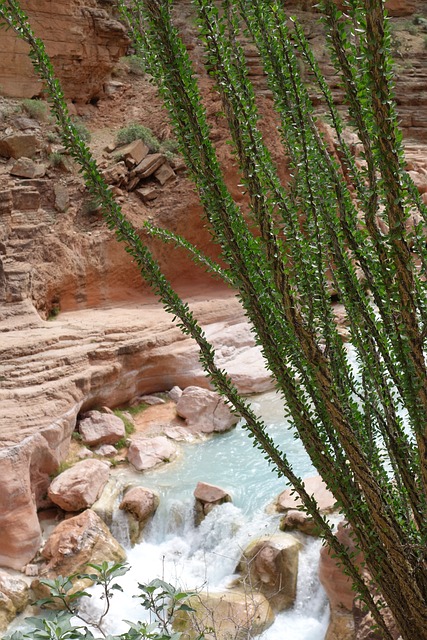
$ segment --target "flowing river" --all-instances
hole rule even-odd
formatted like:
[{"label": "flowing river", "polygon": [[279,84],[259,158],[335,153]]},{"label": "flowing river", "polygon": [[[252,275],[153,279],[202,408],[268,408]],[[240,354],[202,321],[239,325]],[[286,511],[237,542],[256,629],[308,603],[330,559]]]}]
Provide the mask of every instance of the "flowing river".
[{"label": "flowing river", "polygon": [[[131,569],[119,582],[125,591],[115,593],[107,625],[109,633],[122,633],[127,627],[121,620],[143,620],[143,609],[132,596],[138,593],[137,585],[159,577],[183,590],[207,589],[211,591],[222,590],[232,583],[236,566],[243,550],[254,537],[278,531],[279,515],[266,515],[265,508],[285,487],[285,481],[277,477],[259,450],[255,449],[243,428],[239,425],[236,429],[202,443],[182,444],[183,452],[177,461],[152,472],[141,474],[119,469],[115,472],[118,482],[127,485],[130,481],[155,490],[160,495],[160,506],[148,528],[144,532],[144,541],[128,551],[128,559]],[[304,545],[300,554],[297,598],[293,608],[278,615],[275,622],[262,636],[263,640],[323,640],[328,622],[328,609],[326,597],[317,577],[320,541],[296,533]],[[283,421],[283,405],[275,393],[271,392],[255,398],[254,406],[269,424],[269,431],[276,442],[287,454],[297,472],[304,477],[316,474],[307,456],[299,442]],[[231,494],[233,502],[215,508],[196,529],[193,523],[193,492],[198,480],[218,485]],[[126,546],[128,535],[123,514],[119,511],[112,525],[113,533]],[[93,607],[95,598],[91,598],[89,607]]]}]

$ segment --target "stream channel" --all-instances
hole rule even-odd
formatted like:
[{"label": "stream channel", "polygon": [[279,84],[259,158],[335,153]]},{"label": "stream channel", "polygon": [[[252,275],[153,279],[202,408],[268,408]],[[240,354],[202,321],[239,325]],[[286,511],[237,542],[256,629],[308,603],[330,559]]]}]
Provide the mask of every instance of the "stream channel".
[{"label": "stream channel", "polygon": [[[129,573],[118,580],[125,591],[115,593],[106,627],[109,633],[122,633],[128,628],[121,620],[143,620],[144,611],[137,600],[131,596],[138,594],[137,583],[146,583],[155,578],[160,578],[184,590],[223,590],[232,582],[236,566],[243,550],[253,538],[278,531],[280,516],[266,514],[265,509],[286,486],[284,480],[277,477],[259,450],[253,447],[246,431],[239,424],[235,429],[201,443],[181,444],[182,454],[178,460],[159,469],[141,474],[118,468],[114,475],[121,484],[132,482],[154,490],[160,495],[160,505],[152,521],[144,531],[144,541],[131,549],[128,544],[128,533],[124,513],[117,510],[112,525],[112,533],[128,550]],[[296,533],[304,545],[300,552],[297,597],[293,608],[276,616],[275,623],[261,636],[265,640],[323,640],[326,632],[329,611],[326,597],[317,577],[319,554],[321,544],[319,540]],[[253,398],[253,406],[269,425],[269,433],[287,454],[297,473],[304,477],[316,474],[300,442],[296,440],[283,419],[283,404],[273,391]],[[232,495],[232,502],[216,507],[196,529],[193,523],[194,490],[198,480],[218,485]],[[87,606],[94,607],[97,598],[91,598]]]}]

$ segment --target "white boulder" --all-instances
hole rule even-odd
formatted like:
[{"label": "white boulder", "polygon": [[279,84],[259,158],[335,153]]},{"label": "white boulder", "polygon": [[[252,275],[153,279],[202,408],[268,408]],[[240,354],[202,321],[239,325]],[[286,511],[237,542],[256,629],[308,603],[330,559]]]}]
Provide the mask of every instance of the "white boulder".
[{"label": "white boulder", "polygon": [[236,425],[239,419],[236,415],[234,415],[219,394],[213,391],[194,386],[190,386],[185,389],[178,401],[176,408],[178,415],[186,420],[186,426],[195,432],[208,434],[216,432],[224,432]]}]

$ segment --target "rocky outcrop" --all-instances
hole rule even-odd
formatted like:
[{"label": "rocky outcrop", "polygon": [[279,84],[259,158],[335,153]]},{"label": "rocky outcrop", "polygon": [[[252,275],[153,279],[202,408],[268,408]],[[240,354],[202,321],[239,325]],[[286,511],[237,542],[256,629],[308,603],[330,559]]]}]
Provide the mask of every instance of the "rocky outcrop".
[{"label": "rocky outcrop", "polygon": [[258,591],[264,595],[275,612],[279,612],[291,607],[295,600],[298,574],[298,561],[301,544],[295,537],[289,534],[285,533],[254,539],[244,551],[236,570],[242,574],[241,582],[248,592]]},{"label": "rocky outcrop", "polygon": [[108,481],[109,473],[109,465],[99,460],[91,460],[87,459],[79,462],[56,477],[52,482],[48,490],[48,494],[53,503],[57,505],[64,510],[73,512],[82,510],[93,505],[101,493],[103,488]]},{"label": "rocky outcrop", "polygon": [[[57,0],[53,3],[48,0],[21,0],[21,7],[28,15],[36,35],[42,38],[68,100],[87,102],[98,98],[104,94],[104,84],[108,78],[115,63],[125,54],[129,43],[124,27],[107,12],[108,4],[94,0]],[[41,95],[43,87],[36,75],[28,57],[28,47],[12,31],[2,32],[0,50],[0,81],[1,93],[8,96],[30,98]]]},{"label": "rocky outcrop", "polygon": [[230,638],[241,640],[261,634],[274,622],[274,614],[266,598],[260,593],[248,594],[234,590],[229,592],[200,593],[196,596],[191,596],[186,602],[194,611],[179,611],[176,615],[173,624],[174,629],[181,632],[183,640],[195,640],[202,634],[206,640],[226,640]]},{"label": "rocky outcrop", "polygon": [[37,506],[43,499],[50,482],[49,474],[55,470],[59,461],[65,453],[71,432],[65,419],[59,428],[46,428],[31,436],[24,437],[21,442],[8,446],[3,442],[0,451],[0,475],[1,479],[0,502],[0,529],[2,533],[0,540],[0,565],[18,569],[30,561],[38,550],[41,542],[41,530],[37,515]]},{"label": "rocky outcrop", "polygon": [[230,409],[218,393],[194,386],[190,386],[185,388],[177,403],[176,409],[179,416],[185,419],[186,425],[191,431],[197,433],[210,434],[216,432],[224,432],[236,425],[239,419]]},{"label": "rocky outcrop", "polygon": [[[28,301],[1,308],[3,312],[10,310],[10,314],[1,320],[2,338],[0,356],[0,437],[2,445],[0,452],[0,474],[2,486],[0,494],[0,564],[18,569],[32,559],[40,546],[40,528],[37,516],[37,507],[46,493],[50,481],[49,476],[66,456],[77,416],[81,408],[104,404],[117,405],[144,393],[169,389],[175,384],[186,388],[189,384],[208,385],[207,380],[198,362],[197,348],[191,340],[183,336],[164,311],[154,304],[75,312],[61,315],[53,322],[42,321]],[[237,300],[230,293],[213,290],[211,301],[195,300],[194,310],[208,331],[214,325],[216,342],[221,340],[221,326],[229,336],[232,326],[243,324],[243,313]],[[256,389],[258,370],[266,370],[259,355],[258,368],[241,373]],[[244,347],[250,358],[253,345]],[[227,360],[220,361],[220,366],[227,368]]]}]

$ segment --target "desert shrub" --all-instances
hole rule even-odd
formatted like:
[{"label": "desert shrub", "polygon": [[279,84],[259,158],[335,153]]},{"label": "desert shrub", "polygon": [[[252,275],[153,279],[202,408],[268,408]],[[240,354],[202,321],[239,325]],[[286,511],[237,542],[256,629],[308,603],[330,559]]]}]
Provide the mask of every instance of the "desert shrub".
[{"label": "desert shrub", "polygon": [[49,162],[51,166],[55,168],[59,168],[63,166],[63,163],[64,159],[62,154],[58,152],[52,152],[48,157]]},{"label": "desert shrub", "polygon": [[83,141],[88,142],[91,140],[91,135],[87,127],[83,121],[83,120],[77,117],[72,117],[72,121],[76,129],[79,136]]},{"label": "desert shrub", "polygon": [[140,139],[144,141],[152,152],[157,152],[160,148],[160,144],[158,140],[150,129],[138,123],[130,123],[130,124],[122,128],[117,132],[116,141],[118,145],[128,144],[136,140]]},{"label": "desert shrub", "polygon": [[23,110],[26,114],[32,118],[41,122],[47,121],[49,112],[47,103],[41,100],[31,99],[24,99],[21,105]]},{"label": "desert shrub", "polygon": [[126,416],[126,412],[123,411],[119,409],[115,409],[114,414],[122,420],[124,424],[125,428],[126,436],[128,436],[135,432],[135,427],[131,420]]},{"label": "desert shrub", "polygon": [[134,75],[139,76],[145,76],[145,65],[144,61],[140,56],[136,55],[130,55],[125,58],[126,63],[128,67],[129,72]]}]

